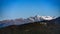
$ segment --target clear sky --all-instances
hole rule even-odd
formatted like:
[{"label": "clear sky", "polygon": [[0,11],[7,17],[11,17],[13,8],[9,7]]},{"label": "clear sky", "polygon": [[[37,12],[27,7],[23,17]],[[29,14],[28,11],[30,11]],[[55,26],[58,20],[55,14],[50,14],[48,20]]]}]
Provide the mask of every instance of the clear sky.
[{"label": "clear sky", "polygon": [[0,11],[0,20],[9,19],[11,19],[22,18],[20,17],[25,18],[32,16],[38,15],[43,16],[60,16],[59,12],[60,13],[59,9],[60,10],[59,8],[60,6],[59,0],[0,0],[0,8],[1,6]]}]

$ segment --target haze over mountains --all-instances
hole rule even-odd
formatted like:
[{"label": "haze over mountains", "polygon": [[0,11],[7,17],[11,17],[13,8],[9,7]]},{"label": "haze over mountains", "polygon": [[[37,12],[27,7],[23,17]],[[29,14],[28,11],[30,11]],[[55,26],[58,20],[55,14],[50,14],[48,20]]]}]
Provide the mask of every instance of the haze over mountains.
[{"label": "haze over mountains", "polygon": [[52,20],[54,23],[55,21],[59,23],[60,22],[60,18],[58,18],[51,16],[41,16],[37,15],[34,17],[30,17],[26,19],[21,18],[13,20],[6,20],[0,21],[0,27],[3,27],[11,25],[19,25],[29,23],[41,21],[47,20],[50,21]]}]

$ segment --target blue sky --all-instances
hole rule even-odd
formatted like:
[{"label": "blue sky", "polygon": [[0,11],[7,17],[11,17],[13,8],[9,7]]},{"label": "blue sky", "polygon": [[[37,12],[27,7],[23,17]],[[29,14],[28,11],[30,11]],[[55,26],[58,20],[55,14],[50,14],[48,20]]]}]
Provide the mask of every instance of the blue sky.
[{"label": "blue sky", "polygon": [[1,6],[0,13],[0,20],[9,19],[24,18],[28,18],[27,17],[38,15],[43,16],[60,16],[59,13],[60,13],[59,9],[60,11],[59,6],[60,8],[59,0],[0,0],[0,8]]}]

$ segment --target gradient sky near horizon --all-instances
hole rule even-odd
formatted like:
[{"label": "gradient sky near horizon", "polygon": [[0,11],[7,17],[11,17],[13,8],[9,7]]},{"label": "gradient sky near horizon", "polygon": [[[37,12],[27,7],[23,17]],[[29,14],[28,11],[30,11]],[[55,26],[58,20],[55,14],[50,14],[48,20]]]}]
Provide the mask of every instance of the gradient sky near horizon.
[{"label": "gradient sky near horizon", "polygon": [[60,8],[59,10],[60,5],[59,0],[0,0],[0,8],[1,6],[0,11],[0,20],[11,19],[22,18],[26,18],[32,16],[38,15],[43,16],[60,16],[60,10],[59,12]]}]

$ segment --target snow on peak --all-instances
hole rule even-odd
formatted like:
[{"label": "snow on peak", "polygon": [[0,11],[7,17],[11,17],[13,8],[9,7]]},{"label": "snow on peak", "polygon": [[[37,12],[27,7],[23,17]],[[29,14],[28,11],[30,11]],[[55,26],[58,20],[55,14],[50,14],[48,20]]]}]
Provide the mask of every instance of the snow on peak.
[{"label": "snow on peak", "polygon": [[45,20],[50,20],[55,19],[51,16],[40,16]]},{"label": "snow on peak", "polygon": [[35,17],[31,17],[28,19],[32,22],[41,21],[45,20],[49,20],[56,19],[52,16],[42,16],[36,15]]}]

